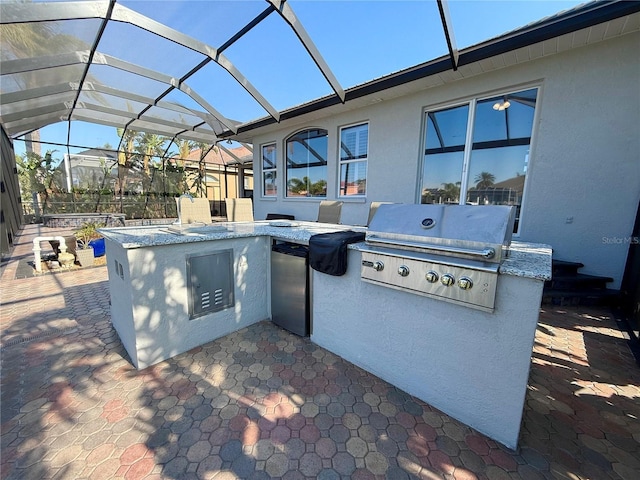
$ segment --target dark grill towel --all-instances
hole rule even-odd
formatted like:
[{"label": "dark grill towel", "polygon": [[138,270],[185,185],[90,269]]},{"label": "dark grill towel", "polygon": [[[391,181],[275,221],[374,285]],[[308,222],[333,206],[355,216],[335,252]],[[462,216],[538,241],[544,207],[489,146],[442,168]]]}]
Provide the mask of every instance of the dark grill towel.
[{"label": "dark grill towel", "polygon": [[341,276],[345,274],[347,270],[347,248],[348,244],[364,241],[365,237],[365,232],[343,231],[314,235],[309,238],[309,264],[315,270],[327,274],[335,276]]}]

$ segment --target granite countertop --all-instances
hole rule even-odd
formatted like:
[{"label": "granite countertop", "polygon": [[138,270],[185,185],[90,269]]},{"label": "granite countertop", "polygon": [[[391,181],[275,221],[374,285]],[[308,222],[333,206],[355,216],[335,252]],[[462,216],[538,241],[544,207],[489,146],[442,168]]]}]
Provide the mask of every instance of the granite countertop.
[{"label": "granite countertop", "polygon": [[550,245],[529,243],[512,241],[508,255],[500,267],[499,273],[503,274],[531,278],[542,280],[551,280],[552,276],[552,248]]},{"label": "granite countertop", "polygon": [[[126,249],[130,249],[208,241],[261,236],[268,236],[275,239],[289,241],[301,244],[308,244],[311,235],[347,230],[366,231],[366,227],[331,224],[303,221],[279,221],[237,222],[221,222],[208,225],[163,225],[132,227],[104,228],[98,230],[106,238],[119,244]],[[509,254],[500,267],[500,274],[544,280],[551,280],[551,270],[552,248],[548,245],[512,241]],[[358,250],[363,244],[351,244],[348,248]]]},{"label": "granite countertop", "polygon": [[124,249],[129,249],[226,239],[266,236],[302,244],[308,244],[311,235],[354,229],[367,230],[363,227],[302,221],[273,220],[273,221],[239,222],[222,222],[206,225],[193,224],[187,225],[162,225],[135,227],[109,228],[102,228],[98,231],[106,238],[120,244]]}]

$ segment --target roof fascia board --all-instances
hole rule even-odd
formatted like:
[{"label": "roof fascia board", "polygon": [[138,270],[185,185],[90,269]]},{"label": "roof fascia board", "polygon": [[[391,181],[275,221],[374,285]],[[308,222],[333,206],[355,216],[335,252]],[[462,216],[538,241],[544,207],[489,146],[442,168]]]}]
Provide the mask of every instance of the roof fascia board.
[{"label": "roof fascia board", "polygon": [[588,4],[576,11],[569,11],[564,14],[510,33],[469,48],[460,55],[459,65],[465,65],[545,41],[553,38],[597,25],[624,16],[640,12],[640,2],[636,1],[613,0],[613,1]]},{"label": "roof fascia board", "polygon": [[290,26],[308,53],[336,94],[343,103],[345,100],[345,94],[344,90],[333,73],[301,23],[286,0],[267,0]]},{"label": "roof fascia board", "polygon": [[76,1],[78,2],[40,3],[31,2],[25,3],[0,3],[0,24],[27,23],[82,19],[91,18],[105,18],[109,8],[109,2],[101,1]]}]

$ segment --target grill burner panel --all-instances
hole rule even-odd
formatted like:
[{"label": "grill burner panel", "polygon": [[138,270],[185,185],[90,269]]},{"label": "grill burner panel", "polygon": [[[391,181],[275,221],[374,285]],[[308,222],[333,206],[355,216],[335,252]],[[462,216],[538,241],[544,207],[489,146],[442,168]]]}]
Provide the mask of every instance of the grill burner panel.
[{"label": "grill burner panel", "polygon": [[[416,255],[407,255],[404,251],[402,256],[366,250],[362,252],[362,260],[361,277],[363,281],[422,295],[486,311],[493,311],[494,307],[497,282],[497,271],[498,265],[492,263],[489,267],[481,266],[477,269],[470,268],[468,263],[459,266],[449,258],[442,260],[433,256],[429,259]],[[448,279],[452,284],[446,285]]]},{"label": "grill burner panel", "polygon": [[366,282],[376,284],[490,312],[494,311],[499,267],[508,251],[514,219],[514,207],[496,206],[419,205],[406,205],[394,204],[380,206],[366,234],[366,246],[361,248],[362,256],[361,279]]}]

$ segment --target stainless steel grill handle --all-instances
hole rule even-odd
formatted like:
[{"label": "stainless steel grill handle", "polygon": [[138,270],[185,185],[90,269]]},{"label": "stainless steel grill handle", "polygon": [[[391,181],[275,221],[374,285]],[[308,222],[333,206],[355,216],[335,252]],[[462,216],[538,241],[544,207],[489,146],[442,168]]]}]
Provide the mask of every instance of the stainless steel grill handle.
[{"label": "stainless steel grill handle", "polygon": [[395,247],[402,246],[410,248],[428,249],[434,251],[464,255],[481,257],[485,259],[492,259],[495,255],[495,249],[490,247],[479,250],[452,246],[430,244],[403,240],[390,240],[378,237],[374,235],[370,235],[366,240],[371,244],[376,244]]}]

